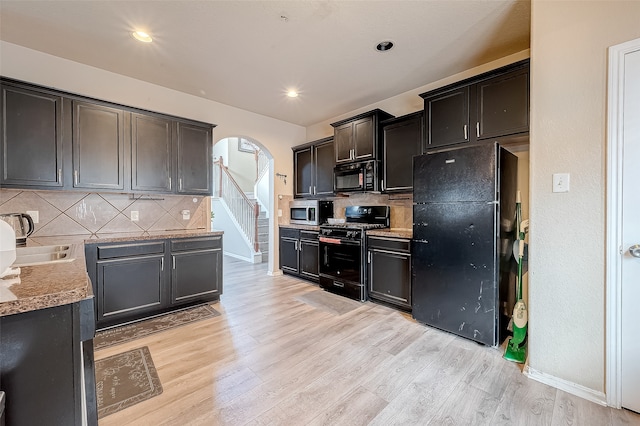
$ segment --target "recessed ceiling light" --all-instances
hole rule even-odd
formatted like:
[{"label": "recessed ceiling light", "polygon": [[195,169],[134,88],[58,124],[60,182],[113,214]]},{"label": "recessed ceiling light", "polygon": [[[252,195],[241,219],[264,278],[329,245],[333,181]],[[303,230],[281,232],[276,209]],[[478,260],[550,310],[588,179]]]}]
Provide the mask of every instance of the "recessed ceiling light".
[{"label": "recessed ceiling light", "polygon": [[392,41],[390,41],[386,40],[388,41],[383,41],[378,44],[377,43],[376,50],[377,50],[381,52],[387,51],[393,48],[394,44]]},{"label": "recessed ceiling light", "polygon": [[295,98],[298,97],[298,92],[294,90],[290,90],[287,92],[287,96],[291,98]]},{"label": "recessed ceiling light", "polygon": [[151,43],[153,40],[151,36],[147,33],[142,31],[134,31],[133,33],[132,31],[132,36],[137,40],[146,43]]}]

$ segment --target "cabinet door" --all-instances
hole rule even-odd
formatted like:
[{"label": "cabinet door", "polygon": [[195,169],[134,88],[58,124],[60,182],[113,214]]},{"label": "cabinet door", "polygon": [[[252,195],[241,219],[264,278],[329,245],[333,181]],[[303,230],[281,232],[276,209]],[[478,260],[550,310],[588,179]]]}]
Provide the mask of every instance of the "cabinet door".
[{"label": "cabinet door", "polygon": [[125,145],[124,134],[124,114],[122,110],[98,104],[81,101],[73,101],[73,170],[74,188],[124,190],[124,149]]},{"label": "cabinet door", "polygon": [[314,146],[314,162],[315,166],[314,171],[315,175],[314,186],[314,195],[333,195],[333,170],[335,165],[334,158],[334,148],[333,141],[329,141],[324,143]]},{"label": "cabinet door", "polygon": [[171,304],[178,304],[196,300],[213,300],[220,295],[222,255],[221,248],[198,250],[172,253]]},{"label": "cabinet door", "polygon": [[59,187],[63,185],[62,172],[62,97],[30,90],[2,85],[2,92],[0,133],[2,140],[2,158],[0,183],[4,185]]},{"label": "cabinet door", "polygon": [[469,87],[467,86],[430,97],[425,98],[425,125],[427,134],[425,151],[440,146],[460,143],[469,142]]},{"label": "cabinet door", "polygon": [[312,147],[308,147],[294,151],[294,172],[295,176],[294,187],[294,196],[297,197],[313,196],[312,168],[313,166]]},{"label": "cabinet door", "polygon": [[308,278],[315,280],[319,280],[319,245],[318,241],[304,240],[301,239],[299,243],[300,245],[300,274]]},{"label": "cabinet door", "polygon": [[353,122],[354,146],[354,159],[361,160],[371,159],[375,158],[375,137],[374,132],[373,117],[366,117]]},{"label": "cabinet door", "polygon": [[97,262],[97,275],[98,327],[123,322],[123,319],[140,317],[144,314],[160,309],[165,302],[163,297],[164,267],[164,255],[156,255],[101,261]]},{"label": "cabinet door", "polygon": [[295,238],[285,237],[280,237],[280,242],[279,246],[280,254],[280,267],[283,271],[295,273],[297,274],[299,272],[298,243],[299,240]]},{"label": "cabinet door", "polygon": [[407,254],[390,251],[374,249],[369,251],[369,294],[371,298],[378,299],[406,308],[411,308],[411,257]]},{"label": "cabinet door", "polygon": [[476,135],[479,140],[515,134],[529,131],[529,76],[528,69],[519,69],[506,74],[477,84],[477,114]]},{"label": "cabinet door", "polygon": [[386,192],[392,192],[411,191],[413,187],[412,164],[413,156],[422,154],[422,125],[423,121],[421,115],[416,115],[410,119],[396,122],[383,128],[383,150],[384,154],[383,163],[384,168],[383,175],[382,190]]},{"label": "cabinet door", "polygon": [[172,172],[172,120],[148,115],[133,113],[131,117],[131,189],[135,191],[147,191],[172,192],[172,182],[171,178]]},{"label": "cabinet door", "polygon": [[335,161],[337,163],[342,163],[351,161],[354,159],[353,154],[354,143],[353,138],[353,123],[350,122],[334,128],[334,139]]},{"label": "cabinet door", "polygon": [[177,167],[178,183],[177,192],[188,194],[212,195],[212,182],[211,178],[212,170],[212,158],[211,154],[212,144],[212,134],[211,127],[199,126],[178,122]]}]

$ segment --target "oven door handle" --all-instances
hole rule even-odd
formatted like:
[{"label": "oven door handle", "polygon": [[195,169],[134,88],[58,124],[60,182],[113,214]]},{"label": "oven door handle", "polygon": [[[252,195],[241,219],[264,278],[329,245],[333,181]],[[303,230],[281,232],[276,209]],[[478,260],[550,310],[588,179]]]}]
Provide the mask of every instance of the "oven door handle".
[{"label": "oven door handle", "polygon": [[331,245],[341,245],[360,246],[361,244],[362,243],[355,241],[343,240],[335,238],[323,237],[319,237],[319,242]]}]

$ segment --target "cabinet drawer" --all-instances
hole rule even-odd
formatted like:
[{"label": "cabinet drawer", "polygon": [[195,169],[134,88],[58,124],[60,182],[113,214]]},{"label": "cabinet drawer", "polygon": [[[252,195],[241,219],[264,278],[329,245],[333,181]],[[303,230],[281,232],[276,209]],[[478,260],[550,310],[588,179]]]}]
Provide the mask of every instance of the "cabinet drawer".
[{"label": "cabinet drawer", "polygon": [[299,229],[289,228],[285,228],[281,227],[279,233],[281,237],[293,238],[298,239],[300,235],[300,231]]},{"label": "cabinet drawer", "polygon": [[300,234],[300,239],[311,240],[318,241],[318,238],[319,232],[311,231],[302,231],[301,229]]},{"label": "cabinet drawer", "polygon": [[379,249],[396,251],[410,253],[410,240],[408,239],[397,238],[387,237],[367,237],[367,249]]},{"label": "cabinet drawer", "polygon": [[137,256],[155,254],[164,254],[165,245],[163,241],[155,242],[129,244],[102,246],[97,246],[97,258],[100,260],[124,257]]},{"label": "cabinet drawer", "polygon": [[171,240],[171,251],[183,251],[190,250],[209,249],[220,248],[221,246],[222,239],[221,235],[216,237],[208,238],[190,238]]}]

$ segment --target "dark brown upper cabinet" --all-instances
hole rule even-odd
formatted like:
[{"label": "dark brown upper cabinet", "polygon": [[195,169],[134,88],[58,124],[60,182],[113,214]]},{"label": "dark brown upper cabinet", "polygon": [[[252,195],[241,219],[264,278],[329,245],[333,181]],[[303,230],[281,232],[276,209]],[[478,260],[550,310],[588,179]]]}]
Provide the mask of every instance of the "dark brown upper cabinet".
[{"label": "dark brown upper cabinet", "polygon": [[177,175],[178,183],[177,192],[184,194],[195,194],[208,195],[212,194],[212,135],[211,126],[203,126],[179,121],[177,124]]},{"label": "dark brown upper cabinet", "polygon": [[381,150],[380,141],[382,138],[380,122],[393,117],[392,115],[379,109],[377,109],[337,122],[331,124],[334,128],[334,140],[335,164],[381,159]]},{"label": "dark brown upper cabinet", "polygon": [[423,111],[392,119],[382,121],[383,135],[383,166],[381,187],[383,192],[411,192],[413,188],[412,164],[413,156],[422,154],[423,126]]},{"label": "dark brown upper cabinet", "polygon": [[333,195],[333,169],[335,165],[334,160],[334,149],[333,138],[330,137],[299,146],[293,147],[294,173],[294,198],[307,197],[328,196]]},{"label": "dark brown upper cabinet", "polygon": [[159,116],[154,116],[136,113],[131,113],[131,156],[132,162],[131,187],[132,191],[148,191],[168,193],[172,191],[174,168],[172,162],[173,133],[174,129],[173,120]]},{"label": "dark brown upper cabinet", "polygon": [[99,192],[174,193],[200,195],[212,195],[212,132],[214,125],[142,110],[84,97],[9,79],[1,79],[0,128],[2,147],[0,154],[0,182],[4,188],[87,190]]},{"label": "dark brown upper cabinet", "polygon": [[2,154],[0,183],[4,186],[45,187],[63,187],[63,141],[62,96],[52,93],[36,91],[3,83],[0,86],[2,99],[0,105],[0,132],[2,143]]},{"label": "dark brown upper cabinet", "polygon": [[457,144],[490,141],[508,142],[522,136],[527,136],[529,129],[529,60],[524,60],[454,84],[419,95],[424,98],[425,142],[424,151]]},{"label": "dark brown upper cabinet", "polygon": [[73,187],[78,188],[98,190],[104,189],[115,190],[125,190],[124,184],[125,114],[123,110],[104,105],[98,103],[73,100],[73,134],[72,141],[73,163]]}]

